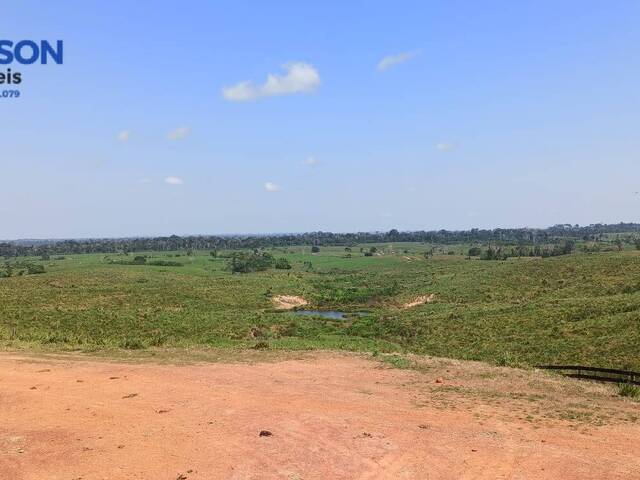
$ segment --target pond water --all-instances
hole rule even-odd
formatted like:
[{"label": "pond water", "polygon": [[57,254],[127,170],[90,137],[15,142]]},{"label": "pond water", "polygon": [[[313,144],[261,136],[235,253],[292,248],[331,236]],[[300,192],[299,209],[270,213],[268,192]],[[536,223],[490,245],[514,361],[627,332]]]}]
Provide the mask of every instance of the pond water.
[{"label": "pond water", "polygon": [[339,311],[329,311],[307,310],[297,310],[295,311],[291,311],[292,314],[302,316],[311,316],[320,317],[333,320],[345,320],[348,315],[352,315],[361,316],[368,315],[364,312],[354,312],[350,313]]}]

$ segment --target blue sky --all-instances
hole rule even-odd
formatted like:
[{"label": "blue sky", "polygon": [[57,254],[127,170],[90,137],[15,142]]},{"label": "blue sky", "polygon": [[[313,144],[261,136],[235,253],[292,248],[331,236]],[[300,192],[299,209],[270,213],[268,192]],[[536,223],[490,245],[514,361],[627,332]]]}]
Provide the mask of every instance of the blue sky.
[{"label": "blue sky", "polygon": [[249,2],[13,1],[3,2],[1,39],[64,40],[65,65],[10,66],[23,74],[20,99],[1,99],[0,160],[0,238],[79,237],[212,233],[448,229],[629,221],[638,221],[640,175],[640,2],[584,1]]}]

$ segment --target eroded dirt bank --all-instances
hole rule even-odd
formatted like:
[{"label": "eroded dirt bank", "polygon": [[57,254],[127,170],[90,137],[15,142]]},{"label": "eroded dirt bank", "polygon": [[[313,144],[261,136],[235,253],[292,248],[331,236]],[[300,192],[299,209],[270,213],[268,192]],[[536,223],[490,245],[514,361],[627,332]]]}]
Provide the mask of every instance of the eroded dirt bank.
[{"label": "eroded dirt bank", "polygon": [[380,362],[352,355],[321,353],[302,358],[258,363],[221,363],[189,365],[130,364],[69,359],[37,359],[0,354],[0,478],[17,480],[176,479],[499,479],[640,479],[640,427],[636,419],[639,404],[611,397],[611,390],[536,373],[489,367],[479,364],[439,360],[425,360],[420,371],[389,368]]}]

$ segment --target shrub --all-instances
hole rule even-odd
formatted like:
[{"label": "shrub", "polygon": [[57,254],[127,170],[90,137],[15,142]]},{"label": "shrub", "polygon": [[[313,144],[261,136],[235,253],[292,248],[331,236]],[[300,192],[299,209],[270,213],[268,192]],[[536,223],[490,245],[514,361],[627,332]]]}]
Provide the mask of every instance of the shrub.
[{"label": "shrub", "polygon": [[311,251],[313,253],[318,253],[320,250],[321,249],[317,246],[312,246]]},{"label": "shrub", "polygon": [[476,247],[471,247],[468,252],[468,256],[472,257],[476,257],[481,255],[481,251],[480,247]]},{"label": "shrub", "polygon": [[635,399],[640,398],[640,387],[637,386],[630,383],[621,383],[618,388],[618,395],[624,397],[632,398]]},{"label": "shrub", "polygon": [[275,264],[275,268],[278,269],[291,269],[292,267],[288,260],[286,258],[282,257],[276,260]]},{"label": "shrub", "polygon": [[131,350],[137,350],[145,348],[144,342],[139,338],[135,337],[129,337],[127,336],[120,341],[119,346],[124,349]]},{"label": "shrub", "polygon": [[247,273],[257,271],[264,271],[273,265],[274,261],[274,257],[270,254],[266,252],[259,253],[259,252],[248,253],[244,252],[233,253],[227,262],[225,269],[234,273]]},{"label": "shrub", "polygon": [[37,264],[28,264],[27,267],[27,274],[38,274],[45,273],[45,269],[43,265]]}]

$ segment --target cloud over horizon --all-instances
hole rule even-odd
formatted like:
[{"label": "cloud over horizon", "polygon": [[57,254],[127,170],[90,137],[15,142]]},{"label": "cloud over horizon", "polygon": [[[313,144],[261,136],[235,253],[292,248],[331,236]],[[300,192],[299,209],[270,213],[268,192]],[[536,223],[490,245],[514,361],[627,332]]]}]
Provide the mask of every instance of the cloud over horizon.
[{"label": "cloud over horizon", "polygon": [[181,140],[187,137],[191,131],[190,127],[184,126],[183,126],[170,131],[167,135],[167,138],[172,141]]},{"label": "cloud over horizon", "polygon": [[310,167],[314,167],[318,165],[319,162],[315,157],[311,156],[306,159],[305,158],[304,164]]},{"label": "cloud over horizon", "polygon": [[184,183],[182,178],[174,176],[169,176],[165,178],[165,183],[171,185],[181,185]]},{"label": "cloud over horizon", "polygon": [[452,150],[456,148],[456,145],[452,143],[442,142],[437,144],[436,144],[435,148],[440,151],[448,151]]},{"label": "cloud over horizon", "polygon": [[131,135],[131,132],[128,130],[124,130],[120,132],[119,132],[117,136],[117,139],[121,142],[125,142],[129,140]]},{"label": "cloud over horizon", "polygon": [[225,99],[229,101],[250,101],[265,97],[288,95],[314,92],[320,84],[320,77],[318,71],[313,65],[302,62],[292,62],[282,66],[286,72],[285,75],[269,74],[264,84],[260,85],[256,85],[251,81],[243,81],[231,86],[222,88],[222,94]]},{"label": "cloud over horizon", "polygon": [[392,67],[406,62],[412,59],[417,56],[420,52],[417,50],[384,56],[377,66],[378,71],[384,71]]},{"label": "cloud over horizon", "polygon": [[264,189],[268,192],[277,192],[281,190],[281,187],[278,185],[274,183],[270,182],[266,182],[264,185]]}]

